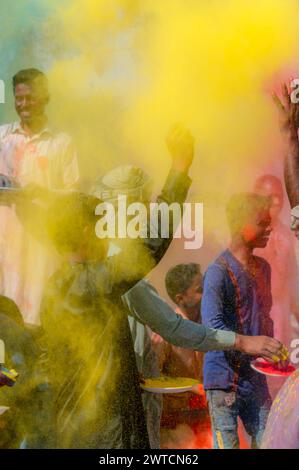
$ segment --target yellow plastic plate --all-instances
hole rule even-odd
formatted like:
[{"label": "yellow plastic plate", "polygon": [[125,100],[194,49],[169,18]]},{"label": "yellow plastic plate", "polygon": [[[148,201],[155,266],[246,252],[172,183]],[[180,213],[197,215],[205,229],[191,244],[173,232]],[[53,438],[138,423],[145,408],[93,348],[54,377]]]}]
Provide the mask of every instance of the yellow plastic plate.
[{"label": "yellow plastic plate", "polygon": [[157,378],[151,378],[145,379],[145,383],[141,384],[141,387],[143,390],[155,393],[180,393],[190,391],[194,385],[198,385],[200,383],[196,380],[191,378],[179,377],[173,377],[161,376]]}]

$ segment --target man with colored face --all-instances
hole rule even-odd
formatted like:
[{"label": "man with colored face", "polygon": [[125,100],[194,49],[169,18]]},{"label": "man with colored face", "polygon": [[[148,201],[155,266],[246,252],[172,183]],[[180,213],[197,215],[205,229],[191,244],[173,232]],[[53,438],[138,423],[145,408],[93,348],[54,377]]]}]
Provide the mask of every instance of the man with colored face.
[{"label": "man with colored face", "polygon": [[[4,187],[11,186],[23,187],[33,183],[49,190],[72,188],[78,179],[78,168],[76,152],[70,137],[64,133],[55,131],[48,121],[46,113],[46,107],[49,101],[49,95],[47,78],[41,71],[32,68],[19,71],[13,78],[13,88],[15,100],[15,108],[20,121],[0,126],[0,186]],[[29,232],[23,227],[25,206],[19,200],[17,213],[7,198],[7,192],[2,190],[0,204],[0,255],[2,272],[0,285],[1,293],[14,300],[18,306],[26,322],[33,324],[39,323],[39,310],[44,284],[55,265],[53,261],[56,253],[46,253],[46,248],[31,236],[34,231],[34,226]],[[31,225],[40,224],[32,216]],[[22,213],[22,221],[18,218]]]},{"label": "man with colored face", "polygon": [[[269,315],[272,303],[271,290],[271,272],[269,264],[263,259],[253,254],[254,249],[266,247],[271,231],[270,200],[266,197],[246,193],[233,196],[227,206],[227,216],[231,234],[230,246],[209,266],[204,278],[204,287],[201,312],[204,324],[215,329],[229,330],[248,335],[264,335],[273,336],[273,323]],[[265,376],[254,371],[250,366],[251,358],[243,353],[213,351],[206,354],[204,365],[204,386],[207,392],[210,414],[212,422],[214,443],[215,448],[239,448],[238,429],[238,417],[240,417],[247,432],[252,437],[252,447],[259,447],[271,404]]]},{"label": "man with colored face", "polygon": [[35,79],[35,84],[26,83],[19,83],[16,81],[14,92],[15,100],[15,109],[21,120],[22,126],[29,134],[39,130],[46,124],[45,108],[48,103],[49,97],[45,80],[42,75],[37,75]]}]

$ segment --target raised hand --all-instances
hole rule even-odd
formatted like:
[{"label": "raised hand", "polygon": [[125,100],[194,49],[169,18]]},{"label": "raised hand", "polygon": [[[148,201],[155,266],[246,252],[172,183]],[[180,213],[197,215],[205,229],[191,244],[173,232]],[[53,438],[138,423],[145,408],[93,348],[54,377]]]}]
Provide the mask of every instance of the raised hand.
[{"label": "raised hand", "polygon": [[170,153],[172,157],[173,162],[172,167],[179,171],[184,172],[188,171],[194,157],[194,139],[190,131],[180,124],[175,124],[170,130],[167,136],[166,141],[167,146]]},{"label": "raised hand", "polygon": [[275,92],[272,93],[273,100],[279,112],[279,122],[282,133],[291,133],[292,136],[297,136],[297,131],[299,127],[299,103],[292,103],[291,98],[291,94],[285,82],[282,85],[282,96],[281,100]]}]

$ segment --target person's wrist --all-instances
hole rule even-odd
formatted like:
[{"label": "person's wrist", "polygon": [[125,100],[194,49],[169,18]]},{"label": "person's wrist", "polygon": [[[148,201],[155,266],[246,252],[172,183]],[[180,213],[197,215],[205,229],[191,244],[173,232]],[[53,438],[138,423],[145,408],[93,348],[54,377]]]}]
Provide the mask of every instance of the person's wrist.
[{"label": "person's wrist", "polygon": [[239,334],[236,334],[235,342],[234,345],[234,349],[238,351],[242,351],[243,349],[243,336]]},{"label": "person's wrist", "polygon": [[290,125],[286,131],[286,134],[289,141],[293,144],[294,142],[297,143],[298,143],[298,130],[296,126]]},{"label": "person's wrist", "polygon": [[172,169],[178,172],[184,173],[188,173],[189,170],[192,162],[188,162],[177,160],[173,160],[172,165]]}]

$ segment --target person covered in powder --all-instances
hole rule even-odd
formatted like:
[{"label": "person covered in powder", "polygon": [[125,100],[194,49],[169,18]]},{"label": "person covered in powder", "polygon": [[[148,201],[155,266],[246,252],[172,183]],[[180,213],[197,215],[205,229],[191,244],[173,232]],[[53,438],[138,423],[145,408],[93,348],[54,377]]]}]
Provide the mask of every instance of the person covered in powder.
[{"label": "person covered in powder", "polygon": [[[50,98],[48,87],[47,78],[44,73],[34,68],[17,71],[12,80],[15,102],[15,108],[20,120],[16,122],[0,126],[0,185],[5,187],[16,186],[23,187],[29,184],[34,183],[48,189],[63,189],[72,188],[78,180],[78,168],[76,151],[71,139],[67,134],[57,131],[49,124],[46,112],[46,107]],[[27,323],[38,324],[40,303],[45,283],[49,275],[55,268],[54,253],[47,254],[44,246],[36,240],[23,224],[10,201],[6,202],[7,192],[1,191],[0,228],[1,292],[15,301]],[[32,224],[38,222],[31,220]]]},{"label": "person covered in powder", "polygon": [[[116,206],[117,198],[126,196],[128,204],[139,202],[148,206],[151,198],[152,186],[152,181],[142,168],[129,165],[122,165],[113,169],[104,175],[92,185],[92,189],[88,192],[105,202]],[[137,365],[140,376],[145,378],[159,376],[159,368],[158,359],[152,346],[150,329],[145,325],[136,320],[132,315],[128,315],[128,319],[132,335],[135,355]],[[161,395],[143,391],[142,395],[142,399],[146,420],[149,439],[151,448],[160,448],[160,422],[162,407],[162,400]],[[130,253],[134,252],[134,248],[130,248],[131,243],[128,240],[114,239],[109,243],[108,253],[108,257],[114,256],[120,254],[124,250]],[[169,143],[173,139],[175,128],[168,138]],[[149,239],[147,243],[153,243],[156,241]],[[173,147],[169,145],[169,151]],[[132,242],[136,245],[136,240]],[[159,244],[161,240],[157,240]]]},{"label": "person covered in powder", "polygon": [[[148,208],[151,200],[152,192],[152,181],[142,168],[130,165],[122,165],[113,169],[94,182],[89,193],[106,203],[113,204],[118,212],[117,202],[119,197],[126,197],[127,205],[134,203],[141,203]],[[172,158],[172,166],[166,182],[166,188],[158,198],[156,203],[164,203],[181,202],[185,199],[186,189],[190,184],[190,180],[187,174],[193,158],[194,150],[193,138],[188,130],[178,124],[173,126],[167,136],[166,142],[168,150]],[[108,257],[118,255],[118,260],[122,259],[125,264],[131,264],[130,272],[133,265],[140,266],[147,272],[160,260],[166,251],[172,239],[174,229],[170,212],[169,229],[169,237],[163,239],[159,237],[155,238],[147,236],[141,242],[142,247],[140,250],[140,241],[135,240],[117,238],[110,241],[108,252]],[[153,377],[159,375],[159,367],[157,358],[151,344],[150,332],[147,326],[137,321],[131,314],[128,318],[133,338],[136,359],[139,372],[143,377]],[[148,433],[151,447],[160,448],[160,421],[162,406],[161,396],[144,391],[142,398],[146,415]],[[145,229],[149,234],[152,228],[150,217],[146,222],[150,224]],[[150,254],[150,258],[144,255],[144,245]]]},{"label": "person covered in powder", "polygon": [[[284,198],[283,193],[283,187],[280,179],[273,175],[268,174],[260,176],[255,182],[254,187],[254,193],[269,197],[271,201],[270,212],[272,230],[266,247],[255,251],[256,254],[261,256],[270,264],[271,268],[272,304],[270,315],[274,324],[274,336],[286,345],[287,349],[291,347],[291,342],[295,333],[293,326],[299,318],[299,300],[297,287],[299,280],[298,269],[295,251],[295,240],[288,226],[284,225],[280,217],[282,211]],[[268,383],[270,392],[273,399],[286,378],[268,377]]]},{"label": "person covered in powder", "polygon": [[[202,302],[202,318],[205,326],[223,331],[230,330],[247,335],[264,335],[273,336],[273,322],[269,314],[272,306],[271,285],[271,272],[269,264],[263,259],[253,254],[254,249],[266,247],[271,232],[270,199],[249,192],[233,195],[227,205],[227,217],[231,235],[230,246],[208,268],[204,278],[204,286]],[[251,358],[247,355],[233,352],[212,351],[205,354],[204,367],[204,386],[206,390],[212,424],[214,443],[215,448],[239,448],[238,429],[238,418],[240,417],[247,432],[252,437],[252,447],[259,447],[271,405],[271,401],[265,377],[252,369],[250,365]]]},{"label": "person covered in powder", "polygon": [[[169,238],[153,238],[147,237],[141,241],[137,240],[114,240],[114,246],[122,241],[121,247],[116,262],[114,257],[112,262],[115,263],[115,272],[118,277],[123,276],[118,281],[119,285],[122,281],[125,286],[129,279],[142,278],[159,260],[165,252],[171,240],[173,227],[170,219],[169,223],[170,231]],[[185,199],[191,181],[187,174],[193,159],[194,149],[193,138],[188,131],[176,125],[169,135],[167,141],[168,147],[172,156],[172,166],[162,192],[156,201],[169,204],[176,202],[182,203]],[[114,197],[124,193],[128,192],[130,198],[129,203],[136,200],[149,204],[148,178],[141,169],[127,166],[118,168],[106,175],[100,185],[98,181],[91,192],[97,195],[100,187],[101,195],[109,193],[109,198],[105,197],[105,201],[114,199],[111,195],[112,191]],[[121,437],[112,432],[110,437],[114,435],[110,445],[115,446],[118,438],[123,442]],[[134,195],[134,188],[138,195]],[[56,238],[55,245],[59,245]],[[143,195],[139,192],[143,189]],[[124,327],[122,331],[126,331]],[[124,395],[128,395],[127,391]]]},{"label": "person covered in powder", "polygon": [[289,349],[292,337],[291,318],[293,312],[299,320],[299,300],[296,287],[298,283],[299,279],[294,246],[294,239],[288,227],[284,225],[280,218],[283,206],[283,189],[281,181],[275,175],[263,175],[255,181],[254,188],[254,193],[271,198],[271,203],[270,210],[272,230],[266,247],[255,251],[259,254],[271,265],[271,275],[272,297],[273,303],[271,311],[271,317],[274,323],[274,336],[285,344]]},{"label": "person covered in powder", "polygon": [[[142,168],[130,165],[121,165],[113,169],[98,179],[93,185],[89,193],[97,197],[106,203],[112,204],[118,213],[118,197],[126,197],[127,206],[133,203],[141,203],[148,208],[151,200],[153,181]],[[194,150],[193,138],[188,130],[180,124],[176,124],[171,128],[166,140],[167,147],[172,159],[172,166],[166,182],[167,191],[162,191],[162,196],[157,199],[158,204],[167,202],[170,206],[171,202],[183,201],[182,192],[186,186],[190,184],[190,180],[187,174],[193,158]],[[165,238],[147,236],[142,240],[141,249],[139,240],[115,238],[109,242],[108,257],[118,255],[118,259],[122,259],[124,263],[138,266],[141,264],[148,271],[161,259],[172,239],[174,227],[172,221],[172,213],[170,213],[169,226],[169,237]],[[139,322],[131,314],[128,318],[133,340],[136,360],[139,372],[142,377],[159,377],[159,368],[158,359],[152,346],[149,327]],[[142,399],[146,415],[147,425],[151,448],[160,448],[160,420],[162,408],[161,396],[153,393],[143,392]],[[153,227],[153,222],[149,216],[146,222],[148,226],[144,228],[144,232],[157,232],[157,227]],[[153,257],[147,261],[144,256],[144,245]],[[171,190],[169,184],[172,180],[171,185],[175,191]]]}]

